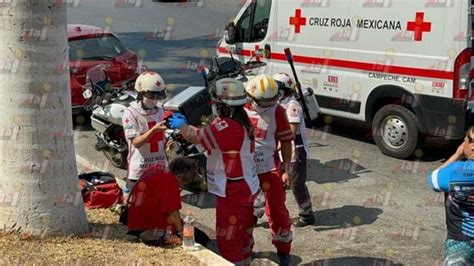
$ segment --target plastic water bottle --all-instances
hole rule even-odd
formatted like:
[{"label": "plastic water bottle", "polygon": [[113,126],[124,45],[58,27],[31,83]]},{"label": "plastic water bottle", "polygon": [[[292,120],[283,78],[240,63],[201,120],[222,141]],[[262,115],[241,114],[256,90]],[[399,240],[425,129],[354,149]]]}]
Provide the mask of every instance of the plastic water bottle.
[{"label": "plastic water bottle", "polygon": [[125,203],[127,201],[130,194],[130,189],[128,188],[124,188],[123,191],[123,197]]},{"label": "plastic water bottle", "polygon": [[186,216],[183,221],[183,248],[188,251],[196,250],[195,249],[194,226],[194,223],[195,219],[190,210],[189,209]]}]

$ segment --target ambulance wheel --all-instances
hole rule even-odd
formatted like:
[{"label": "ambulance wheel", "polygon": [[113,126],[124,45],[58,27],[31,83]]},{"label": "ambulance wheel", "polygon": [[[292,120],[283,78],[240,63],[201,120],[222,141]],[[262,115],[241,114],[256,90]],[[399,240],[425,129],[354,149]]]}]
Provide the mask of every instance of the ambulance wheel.
[{"label": "ambulance wheel", "polygon": [[401,159],[405,159],[411,156],[414,152],[423,142],[423,135],[418,128],[416,115],[408,109],[399,105],[387,105],[378,110],[372,123],[372,130],[375,142],[379,148],[384,154]]}]

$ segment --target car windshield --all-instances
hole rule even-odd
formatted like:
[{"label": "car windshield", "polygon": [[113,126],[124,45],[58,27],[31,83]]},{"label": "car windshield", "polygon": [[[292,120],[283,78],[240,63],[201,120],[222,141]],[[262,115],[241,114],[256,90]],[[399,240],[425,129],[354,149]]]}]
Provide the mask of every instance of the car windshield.
[{"label": "car windshield", "polygon": [[88,38],[84,39],[80,39],[69,41],[69,54],[70,60],[77,60],[81,59],[86,60],[112,60],[117,56],[125,53],[126,49],[125,48],[118,39],[112,36],[106,36]]}]

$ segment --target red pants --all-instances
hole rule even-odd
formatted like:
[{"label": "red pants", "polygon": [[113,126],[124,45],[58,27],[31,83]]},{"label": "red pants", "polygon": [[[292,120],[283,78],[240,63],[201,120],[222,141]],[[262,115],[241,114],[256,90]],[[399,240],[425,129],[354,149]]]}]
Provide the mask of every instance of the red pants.
[{"label": "red pants", "polygon": [[258,175],[260,181],[260,185],[265,196],[265,212],[268,218],[269,224],[272,234],[272,243],[276,248],[278,252],[289,253],[291,249],[292,236],[291,227],[291,223],[288,210],[285,205],[286,195],[280,175],[276,170]]},{"label": "red pants", "polygon": [[217,242],[220,253],[226,259],[233,263],[237,264],[250,265],[251,261],[251,247],[253,224],[253,206],[254,198],[245,180],[233,182],[228,182],[226,189],[226,198],[221,197],[217,197],[216,210],[216,216],[217,220],[216,225]]}]

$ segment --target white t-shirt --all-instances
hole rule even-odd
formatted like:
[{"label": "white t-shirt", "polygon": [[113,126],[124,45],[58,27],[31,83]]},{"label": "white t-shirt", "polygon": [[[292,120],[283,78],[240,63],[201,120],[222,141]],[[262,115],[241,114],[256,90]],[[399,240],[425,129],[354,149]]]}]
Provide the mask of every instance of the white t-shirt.
[{"label": "white t-shirt", "polygon": [[138,149],[132,144],[132,139],[143,134],[153,127],[153,126],[162,121],[164,114],[163,109],[158,107],[152,110],[146,110],[140,105],[142,104],[135,101],[131,103],[129,107],[124,111],[123,122],[125,137],[127,141],[129,149],[128,164],[128,172],[127,177],[131,180],[138,180],[146,169],[152,166],[160,165],[167,168],[168,163],[165,151],[165,143],[166,141],[164,133],[162,131],[155,133],[153,137],[148,142]]},{"label": "white t-shirt", "polygon": [[308,155],[309,147],[307,141],[307,134],[306,127],[304,119],[304,114],[301,106],[294,96],[289,97],[285,98],[280,101],[280,105],[285,108],[288,120],[290,124],[299,124],[299,129],[296,134],[301,136],[303,143],[301,144],[295,144],[296,138],[292,143],[293,148],[292,157],[292,162],[296,162],[295,148],[303,147]]}]

